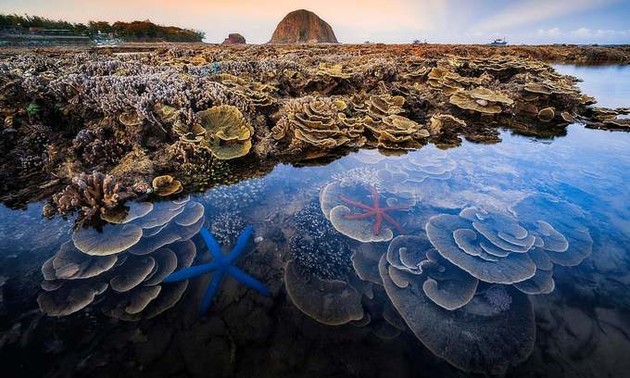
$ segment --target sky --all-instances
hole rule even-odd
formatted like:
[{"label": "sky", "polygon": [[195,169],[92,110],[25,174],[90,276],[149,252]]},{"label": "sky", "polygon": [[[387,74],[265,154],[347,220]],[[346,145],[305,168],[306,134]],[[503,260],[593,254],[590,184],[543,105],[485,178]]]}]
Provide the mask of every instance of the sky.
[{"label": "sky", "polygon": [[409,43],[415,40],[426,40],[430,43],[486,43],[496,38],[506,38],[510,44],[578,43],[591,44],[630,43],[630,0],[381,0],[188,0],[167,1],[163,0],[109,0],[105,1],[83,0],[0,0],[0,13],[7,14],[11,13],[35,15],[74,22],[150,20],[161,25],[172,25],[206,32],[205,42],[220,43],[230,32],[238,32],[246,38],[248,43],[264,43],[269,40],[277,24],[288,12],[298,9],[307,9],[314,12],[331,25],[339,41],[343,43],[362,43],[366,41],[382,43]]}]

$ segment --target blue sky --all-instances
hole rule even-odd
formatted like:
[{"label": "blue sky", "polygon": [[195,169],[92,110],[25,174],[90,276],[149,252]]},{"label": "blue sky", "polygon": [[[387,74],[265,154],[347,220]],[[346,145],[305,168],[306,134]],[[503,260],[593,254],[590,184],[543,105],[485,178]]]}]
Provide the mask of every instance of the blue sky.
[{"label": "blue sky", "polygon": [[418,38],[438,43],[485,43],[494,38],[505,37],[513,44],[576,43],[630,43],[630,0],[387,0],[181,0],[177,1],[155,0],[114,0],[104,1],[70,0],[0,0],[0,12],[37,15],[76,22],[85,22],[89,20],[124,21],[149,19],[160,24],[174,25],[205,31],[207,42],[220,42],[231,32],[240,32],[252,43],[263,43],[268,41],[275,27],[285,14],[296,9],[305,8],[315,12],[332,26],[340,42],[359,43],[366,41],[392,43],[408,43]]}]

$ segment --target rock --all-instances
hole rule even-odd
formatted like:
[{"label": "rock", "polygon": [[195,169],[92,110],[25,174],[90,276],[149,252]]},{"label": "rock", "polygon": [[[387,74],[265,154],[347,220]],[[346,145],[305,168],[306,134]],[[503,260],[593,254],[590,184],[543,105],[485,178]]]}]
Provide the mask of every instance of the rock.
[{"label": "rock", "polygon": [[288,13],[278,25],[273,34],[270,43],[275,44],[310,43],[338,43],[333,31],[330,25],[320,18],[315,13],[301,9]]},{"label": "rock", "polygon": [[230,33],[227,38],[225,38],[222,44],[227,45],[233,45],[246,44],[246,40],[241,34],[237,33]]}]

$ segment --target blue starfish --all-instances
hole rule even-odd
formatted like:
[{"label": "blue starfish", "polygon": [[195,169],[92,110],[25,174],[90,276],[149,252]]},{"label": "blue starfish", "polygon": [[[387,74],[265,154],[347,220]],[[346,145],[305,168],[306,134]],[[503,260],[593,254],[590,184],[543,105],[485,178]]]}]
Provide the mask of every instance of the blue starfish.
[{"label": "blue starfish", "polygon": [[191,278],[214,271],[212,279],[204,295],[200,309],[200,315],[206,314],[213,300],[213,299],[226,275],[230,275],[240,282],[266,296],[271,296],[271,293],[265,285],[248,274],[244,272],[235,266],[234,262],[245,252],[247,244],[254,231],[252,226],[248,226],[238,238],[236,244],[228,254],[224,255],[219,244],[212,234],[205,228],[201,229],[200,233],[205,242],[212,257],[211,262],[183,269],[173,273],[166,277],[163,282],[167,283],[179,281]]}]

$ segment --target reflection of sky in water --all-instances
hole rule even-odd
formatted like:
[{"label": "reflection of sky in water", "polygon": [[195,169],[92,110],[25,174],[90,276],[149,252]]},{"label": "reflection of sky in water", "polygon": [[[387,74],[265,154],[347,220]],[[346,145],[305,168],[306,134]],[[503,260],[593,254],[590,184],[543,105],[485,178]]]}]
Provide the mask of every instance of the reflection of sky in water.
[{"label": "reflection of sky in water", "polygon": [[597,106],[613,108],[630,106],[630,67],[626,66],[613,65],[609,66],[586,66],[564,65],[554,65],[554,67],[559,73],[574,76],[584,80],[577,84],[583,92],[590,96],[595,96],[598,102]]},{"label": "reflection of sky in water", "polygon": [[[364,185],[353,187],[353,183],[368,183],[380,189],[383,207],[392,199],[412,206],[411,210],[390,213],[402,226],[404,235],[425,236],[425,226],[434,215],[447,214],[452,217],[470,205],[494,214],[517,214],[501,222],[527,225],[529,232],[537,220],[545,221],[569,241],[571,248],[553,269],[545,271],[555,282],[518,285],[520,291],[544,293],[533,296],[538,322],[557,322],[570,317],[574,327],[591,327],[598,323],[610,324],[610,317],[627,315],[630,304],[630,260],[627,253],[630,242],[630,177],[630,137],[626,134],[588,130],[578,125],[571,125],[566,137],[542,141],[501,132],[502,144],[482,145],[465,142],[461,147],[445,151],[429,146],[402,156],[386,157],[373,150],[357,152],[326,166],[297,168],[281,165],[265,178],[249,182],[259,200],[233,198],[232,201],[251,203],[250,207],[241,209],[248,223],[274,218],[268,215],[280,212],[289,217],[307,204],[320,201],[332,182],[346,183],[343,195],[370,205],[372,199]],[[386,286],[400,302],[399,311],[427,347],[446,348],[441,339],[431,339],[423,328],[433,316],[442,316],[457,325],[480,331],[471,324],[461,323],[465,317],[456,311],[448,315],[425,297],[416,297],[398,289],[387,277]],[[564,340],[563,330],[539,334],[542,343],[553,343],[554,353],[567,353],[567,342],[577,342],[595,350],[592,363],[595,367],[608,352],[603,345],[622,336],[627,330],[614,323],[617,330],[594,331],[596,335],[576,334]],[[335,206],[350,206],[335,193],[336,203],[321,205],[337,231],[346,236],[346,243],[362,251],[366,243],[356,242],[371,234],[374,220],[362,224],[363,234],[352,227],[352,221],[333,215]],[[355,271],[359,260],[374,267],[388,243],[372,244],[377,257],[366,252],[353,257]],[[480,284],[477,295],[465,311],[489,311],[479,299],[494,287]],[[401,303],[420,302],[430,314],[416,319],[413,310]],[[321,276],[329,276],[329,265],[320,259]],[[305,313],[316,319],[322,319],[322,315],[307,309]],[[394,236],[402,233],[383,221],[383,229],[392,228]],[[497,265],[487,278],[504,268]],[[490,223],[497,233],[504,226]],[[528,203],[526,211],[518,211],[522,203]],[[293,299],[301,308],[306,307],[299,299]],[[367,210],[355,207],[355,214]],[[361,277],[370,277],[368,268]],[[588,337],[596,337],[597,341],[588,341]],[[512,291],[513,300],[520,298]],[[314,253],[306,248],[302,253]],[[614,309],[602,312],[598,308]],[[384,238],[379,232],[377,240]],[[460,367],[447,356],[447,360]]]},{"label": "reflection of sky in water", "polygon": [[[536,333],[537,344],[528,362],[509,372],[518,375],[578,372],[588,376],[622,371],[618,362],[609,360],[630,347],[628,316],[630,305],[630,175],[630,134],[589,130],[572,124],[566,137],[543,141],[501,132],[502,144],[486,145],[464,142],[460,147],[443,151],[431,146],[400,156],[384,156],[373,150],[356,152],[325,166],[295,167],[280,164],[267,176],[213,189],[192,198],[205,206],[205,224],[224,246],[231,244],[247,224],[253,226],[263,241],[257,255],[245,258],[246,270],[275,289],[278,297],[286,294],[277,288],[289,279],[292,283],[285,305],[296,303],[305,314],[333,323],[350,320],[381,338],[391,338],[411,328],[425,346],[434,351],[455,351],[472,346],[457,341],[457,331],[477,339],[482,353],[526,354],[531,338],[513,339],[514,343],[502,344],[514,332]],[[378,229],[378,239],[388,240],[400,233],[417,237],[404,251],[427,243],[425,225],[451,219],[478,232],[476,241],[498,235],[497,246],[509,240],[516,251],[526,243],[515,223],[526,226],[529,232],[538,225],[538,236],[550,238],[549,248],[561,251],[564,242],[588,246],[575,257],[558,257],[545,268],[540,283],[497,286],[473,280],[465,263],[453,274],[451,265],[438,255],[426,270],[429,278],[438,282],[445,277],[459,284],[458,298],[448,297],[448,290],[424,290],[425,279],[416,281],[403,274],[420,271],[412,253],[400,254],[395,261],[383,260],[389,243],[360,243],[377,231],[374,217],[348,219],[344,213],[370,213],[370,208],[353,207],[353,201],[373,206],[373,192],[365,184],[377,188],[381,207],[410,207],[389,212],[401,228],[386,219]],[[41,204],[33,204],[25,211],[13,211],[0,206],[0,282],[19,281],[26,275],[39,283],[39,266],[71,236],[71,222],[58,218],[52,221],[40,218]],[[601,106],[628,106],[629,71],[608,67],[574,68],[562,65],[560,71],[585,78],[585,93],[599,95]],[[351,310],[344,314],[325,314],[304,297],[314,288],[300,284],[299,274],[312,274],[315,280],[338,279],[355,270],[359,277],[344,286],[340,295],[351,299]],[[266,302],[251,302],[255,294],[234,295],[234,290],[216,303],[217,310],[230,306],[231,317],[246,316]],[[452,231],[447,226],[435,232],[445,237],[440,244],[458,247],[464,245],[491,260],[457,225]],[[436,352],[454,365],[484,371],[483,362],[462,362],[462,356]],[[475,206],[483,224],[474,228],[461,210]],[[520,266],[504,266],[478,276],[495,278],[498,269],[514,269],[513,275],[524,277]],[[198,304],[189,302],[168,311],[195,314]],[[304,265],[301,272],[292,265],[284,274],[283,263],[291,258]],[[273,318],[287,316],[286,310],[264,308]],[[193,280],[188,290],[198,294],[203,285]],[[326,189],[333,193],[326,204],[319,206]],[[547,293],[530,296],[533,306],[521,291]],[[399,285],[408,278],[412,290],[403,290]],[[328,327],[335,333],[351,335],[343,328]],[[400,348],[411,347],[398,337],[394,342]],[[282,348],[280,336],[268,348]],[[31,309],[37,306],[33,297],[24,307]],[[610,82],[612,72],[622,79]],[[483,211],[498,215],[483,218]],[[552,227],[535,223],[540,218]],[[386,289],[371,290],[374,283]],[[494,333],[505,339],[490,340]],[[370,314],[371,322],[366,321],[363,311]],[[420,315],[414,306],[425,306]],[[242,312],[237,305],[246,299]],[[506,367],[497,365],[495,373]],[[350,210],[337,211],[343,205]]]},{"label": "reflection of sky in water", "polygon": [[[71,225],[59,218],[52,221],[42,217],[41,210],[43,203],[33,203],[28,205],[26,209],[22,210],[12,210],[0,204],[0,260],[9,256],[14,257],[22,253],[35,251],[49,251],[55,248],[55,244],[68,239]],[[0,268],[4,265],[0,263]]]}]

